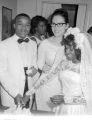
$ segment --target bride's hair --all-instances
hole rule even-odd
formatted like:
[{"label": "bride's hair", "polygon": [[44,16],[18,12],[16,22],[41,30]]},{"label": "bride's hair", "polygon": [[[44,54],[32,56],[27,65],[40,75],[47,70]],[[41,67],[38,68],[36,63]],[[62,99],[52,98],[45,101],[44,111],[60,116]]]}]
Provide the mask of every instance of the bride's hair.
[{"label": "bride's hair", "polygon": [[62,45],[66,46],[66,45],[71,47],[71,45],[72,45],[75,51],[75,53],[77,60],[81,61],[81,51],[78,47],[77,49],[77,46],[75,42],[75,39],[73,34],[70,34],[65,37],[67,38],[63,38],[62,43]]}]

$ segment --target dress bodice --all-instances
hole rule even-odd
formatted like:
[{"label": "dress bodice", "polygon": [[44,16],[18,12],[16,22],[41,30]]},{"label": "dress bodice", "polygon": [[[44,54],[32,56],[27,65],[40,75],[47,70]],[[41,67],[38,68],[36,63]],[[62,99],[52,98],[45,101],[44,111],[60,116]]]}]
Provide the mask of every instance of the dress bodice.
[{"label": "dress bodice", "polygon": [[48,49],[46,49],[46,54],[45,52],[46,56],[46,64],[50,65],[51,67],[53,63],[56,55],[57,50],[58,52],[59,47],[52,44],[48,41],[46,42],[48,42],[47,45]]},{"label": "dress bodice", "polygon": [[80,70],[80,64],[74,64],[70,63],[70,65],[64,66],[67,68],[65,69],[64,70],[60,72],[60,80],[62,81],[63,91],[64,95],[67,96],[78,96],[82,95],[81,84],[80,73],[79,68]]},{"label": "dress bodice", "polygon": [[[47,39],[46,40],[45,39],[39,47],[38,53],[39,51],[38,56],[38,66],[39,68],[43,68],[43,67],[45,64],[51,66],[53,65],[55,58],[56,55],[58,50],[61,46],[58,46],[53,44]],[[63,55],[63,50],[62,53]]]}]

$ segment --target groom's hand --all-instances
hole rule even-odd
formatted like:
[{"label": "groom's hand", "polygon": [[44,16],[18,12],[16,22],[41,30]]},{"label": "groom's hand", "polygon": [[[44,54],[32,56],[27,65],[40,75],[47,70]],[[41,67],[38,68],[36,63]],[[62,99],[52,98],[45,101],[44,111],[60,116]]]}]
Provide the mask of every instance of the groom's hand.
[{"label": "groom's hand", "polygon": [[23,101],[25,106],[28,101],[29,101],[30,97],[31,96],[25,95],[24,94]]},{"label": "groom's hand", "polygon": [[25,104],[23,103],[23,99],[21,95],[19,94],[17,94],[17,95],[14,99],[15,104],[18,105],[20,104],[21,105]]}]

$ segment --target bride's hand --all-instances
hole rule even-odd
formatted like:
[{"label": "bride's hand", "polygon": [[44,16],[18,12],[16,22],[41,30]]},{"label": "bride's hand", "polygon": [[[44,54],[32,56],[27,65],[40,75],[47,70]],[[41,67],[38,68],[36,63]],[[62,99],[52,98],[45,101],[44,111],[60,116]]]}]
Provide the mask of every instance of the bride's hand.
[{"label": "bride's hand", "polygon": [[64,96],[62,95],[56,95],[50,98],[50,99],[53,104],[58,105],[64,103]]}]

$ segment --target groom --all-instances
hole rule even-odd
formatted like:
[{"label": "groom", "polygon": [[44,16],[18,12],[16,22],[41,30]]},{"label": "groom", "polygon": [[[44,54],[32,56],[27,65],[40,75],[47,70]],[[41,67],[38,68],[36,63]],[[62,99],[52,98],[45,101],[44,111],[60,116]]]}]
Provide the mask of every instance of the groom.
[{"label": "groom", "polygon": [[[26,70],[30,68],[32,68],[32,71],[31,76],[35,76],[33,75],[37,72],[36,68],[37,68],[36,64],[37,54],[37,46],[35,42],[31,40],[28,36],[30,29],[30,24],[31,20],[29,16],[27,14],[21,13],[23,14],[18,14],[15,18],[14,29],[15,27],[15,34],[9,38],[5,40],[0,42],[0,81],[2,85],[1,91],[1,95],[2,105],[10,107],[14,107],[16,103],[17,106],[19,102],[20,103],[22,104],[24,101],[23,102],[23,97],[25,85],[25,78],[26,80],[25,72],[26,72],[24,68],[26,68]],[[32,87],[33,82],[31,77],[29,78],[28,79],[28,86],[29,88]]]}]

